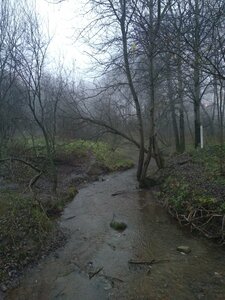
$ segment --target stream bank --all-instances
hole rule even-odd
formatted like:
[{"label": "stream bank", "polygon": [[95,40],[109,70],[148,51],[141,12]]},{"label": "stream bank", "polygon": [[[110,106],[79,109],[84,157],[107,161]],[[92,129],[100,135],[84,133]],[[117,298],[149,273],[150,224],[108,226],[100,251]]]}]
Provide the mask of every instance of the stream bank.
[{"label": "stream bank", "polygon": [[[41,142],[35,150],[27,145],[21,144],[20,147],[11,146],[9,153],[13,158],[17,155],[20,159],[2,159],[0,165],[0,280],[0,291],[4,291],[16,286],[21,275],[25,272],[27,267],[35,264],[42,258],[65,243],[66,236],[60,229],[58,225],[58,219],[67,203],[74,199],[82,185],[98,180],[102,180],[102,175],[118,170],[130,168],[133,164],[131,160],[126,159],[121,151],[111,149],[109,145],[102,142],[95,142],[81,140],[77,140],[64,143],[58,143],[55,155],[55,163],[58,175],[58,188],[56,194],[52,192],[52,183],[49,174],[49,165],[45,155],[45,147]],[[40,174],[35,171],[42,170]],[[15,150],[20,150],[17,154]],[[32,186],[31,182],[36,182]]]},{"label": "stream bank", "polygon": [[[224,252],[221,248],[180,229],[174,220],[169,217],[164,208],[159,205],[154,199],[151,191],[141,190],[136,187],[135,170],[131,169],[127,171],[104,176],[104,181],[90,183],[83,187],[73,201],[66,208],[61,218],[61,228],[70,234],[67,244],[40,262],[37,267],[29,270],[19,286],[6,294],[6,299],[12,300],[81,299],[184,299],[224,299],[225,287]],[[127,224],[127,229],[121,233],[113,230],[109,225],[114,213],[117,219]],[[144,261],[150,261],[154,260],[160,262],[149,266],[135,266],[128,263],[129,260]],[[185,255],[177,251],[177,246],[184,245],[190,247],[192,253]],[[115,196],[111,195],[120,192]]]}]

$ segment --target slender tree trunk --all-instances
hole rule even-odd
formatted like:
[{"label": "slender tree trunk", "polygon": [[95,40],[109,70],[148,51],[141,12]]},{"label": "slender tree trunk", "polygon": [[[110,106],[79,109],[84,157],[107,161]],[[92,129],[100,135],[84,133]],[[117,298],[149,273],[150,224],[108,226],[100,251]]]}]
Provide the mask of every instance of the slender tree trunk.
[{"label": "slender tree trunk", "polygon": [[[201,124],[200,117],[200,106],[201,102],[200,95],[200,76],[199,67],[198,58],[196,57],[194,73],[194,117],[195,135],[195,148],[197,148],[200,144],[200,128]],[[197,53],[196,56],[198,56]]]},{"label": "slender tree trunk", "polygon": [[195,148],[197,148],[200,144],[201,140],[200,139],[200,128],[201,124],[200,117],[201,95],[200,78],[200,59],[199,55],[200,49],[200,31],[199,16],[200,18],[199,0],[195,0],[195,20],[194,49],[194,117],[195,137]]},{"label": "slender tree trunk", "polygon": [[142,171],[143,169],[144,157],[145,153],[144,146],[144,132],[142,116],[141,109],[137,93],[136,92],[133,82],[129,61],[128,54],[127,39],[126,26],[125,22],[126,18],[126,2],[121,2],[122,16],[120,20],[120,25],[122,36],[123,51],[123,55],[125,66],[126,74],[129,86],[135,105],[138,122],[138,128],[140,140],[139,156],[138,163],[137,172],[137,176],[138,182],[141,178]]},{"label": "slender tree trunk", "polygon": [[184,110],[184,102],[183,87],[184,89],[183,83],[182,64],[182,62],[180,56],[178,58],[177,74],[178,78],[177,77],[178,83],[178,92],[179,110],[179,127],[180,139],[179,152],[182,153],[185,151],[186,144],[185,139],[185,129]]},{"label": "slender tree trunk", "polygon": [[50,169],[50,173],[52,184],[52,190],[53,194],[56,194],[57,192],[57,183],[58,185],[57,171],[56,166],[54,160],[53,147],[50,145],[48,136],[45,130],[43,130],[42,129],[45,140],[46,147],[47,157],[49,161]]},{"label": "slender tree trunk", "polygon": [[223,175],[224,175],[224,154],[223,150],[224,140],[224,106],[225,96],[223,84],[223,82],[222,80],[220,85],[219,102],[218,112],[219,118],[219,132],[220,150],[220,174]]},{"label": "slender tree trunk", "polygon": [[194,106],[194,110],[195,126],[195,148],[199,147],[201,141],[200,138],[200,125],[201,127],[200,120],[200,107],[199,103],[195,103]]},{"label": "slender tree trunk", "polygon": [[[153,154],[156,161],[158,168],[163,168],[163,161],[160,154],[159,149],[157,145],[155,127],[155,85],[154,62],[154,46],[156,35],[156,31],[154,32],[154,21],[154,1],[150,0],[148,4],[149,14],[149,43],[148,47],[149,69],[149,75],[150,97],[150,109],[149,113],[150,117],[149,136],[149,141],[148,150],[141,176],[141,182],[144,182],[146,178],[147,172],[152,156]],[[161,1],[158,1],[158,12],[157,33],[160,25],[161,11]]]},{"label": "slender tree trunk", "polygon": [[167,78],[167,86],[169,101],[171,116],[173,129],[175,141],[176,148],[176,152],[180,152],[180,143],[179,132],[176,118],[175,107],[174,99],[173,99],[175,95],[173,90],[171,76],[171,70],[170,65],[169,58],[167,58],[167,65],[166,63],[167,70],[166,74]]}]

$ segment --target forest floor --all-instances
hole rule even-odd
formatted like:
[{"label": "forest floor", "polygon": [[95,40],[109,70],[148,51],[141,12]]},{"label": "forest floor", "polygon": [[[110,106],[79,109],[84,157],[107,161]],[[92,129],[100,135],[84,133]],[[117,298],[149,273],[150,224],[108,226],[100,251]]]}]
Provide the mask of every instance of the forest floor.
[{"label": "forest floor", "polygon": [[225,244],[225,177],[223,171],[223,164],[224,150],[217,146],[209,146],[203,150],[199,150],[173,157],[168,162],[166,168],[157,174],[163,182],[161,185],[161,191],[158,195],[160,200],[167,208],[171,215],[175,217],[182,226],[189,226],[193,232],[197,232],[206,237],[215,240],[221,244]]},{"label": "forest floor", "polygon": [[58,176],[58,191],[57,195],[52,195],[51,186],[51,180],[49,179],[47,162],[43,155],[43,146],[41,143],[35,150],[35,156],[28,146],[21,145],[14,146],[9,152],[9,156],[14,157],[21,158],[40,169],[44,169],[43,174],[31,189],[29,187],[30,180],[38,174],[28,166],[18,161],[2,161],[0,168],[0,281],[0,290],[5,291],[10,287],[17,285],[19,278],[27,266],[36,264],[39,259],[45,257],[53,250],[64,244],[67,238],[66,233],[61,230],[58,225],[58,218],[61,214],[66,204],[70,202],[76,195],[81,187],[89,182],[99,180],[103,180],[102,176],[110,172],[130,168],[133,164],[131,160],[126,159],[120,151],[112,151],[109,146],[100,142],[96,143],[79,140],[77,141],[58,145],[56,153],[55,160]]}]

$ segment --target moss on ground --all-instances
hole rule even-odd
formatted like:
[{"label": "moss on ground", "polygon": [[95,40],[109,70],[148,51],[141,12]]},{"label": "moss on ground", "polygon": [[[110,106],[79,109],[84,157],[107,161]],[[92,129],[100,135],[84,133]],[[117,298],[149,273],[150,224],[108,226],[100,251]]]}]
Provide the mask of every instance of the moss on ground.
[{"label": "moss on ground", "polygon": [[121,232],[125,230],[127,227],[127,225],[123,222],[121,222],[115,221],[114,220],[110,222],[110,227],[117,231],[121,231]]}]

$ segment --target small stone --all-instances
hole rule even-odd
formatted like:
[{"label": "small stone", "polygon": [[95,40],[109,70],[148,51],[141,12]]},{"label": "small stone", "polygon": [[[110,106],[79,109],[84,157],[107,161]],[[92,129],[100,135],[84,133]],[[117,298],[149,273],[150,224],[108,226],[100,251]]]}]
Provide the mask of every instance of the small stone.
[{"label": "small stone", "polygon": [[1,291],[5,293],[7,290],[7,288],[5,284],[1,284],[0,287]]},{"label": "small stone", "polygon": [[216,272],[214,272],[215,277],[220,278],[222,278],[222,275],[220,273]]},{"label": "small stone", "polygon": [[178,250],[179,252],[187,254],[191,252],[191,251],[190,247],[186,246],[178,246],[177,248],[177,252]]},{"label": "small stone", "polygon": [[104,286],[104,290],[108,291],[108,290],[112,289],[112,285],[110,283],[106,283]]},{"label": "small stone", "polygon": [[110,227],[114,229],[115,230],[119,231],[120,232],[124,231],[127,227],[127,224],[123,222],[120,222],[112,220],[110,223]]}]

